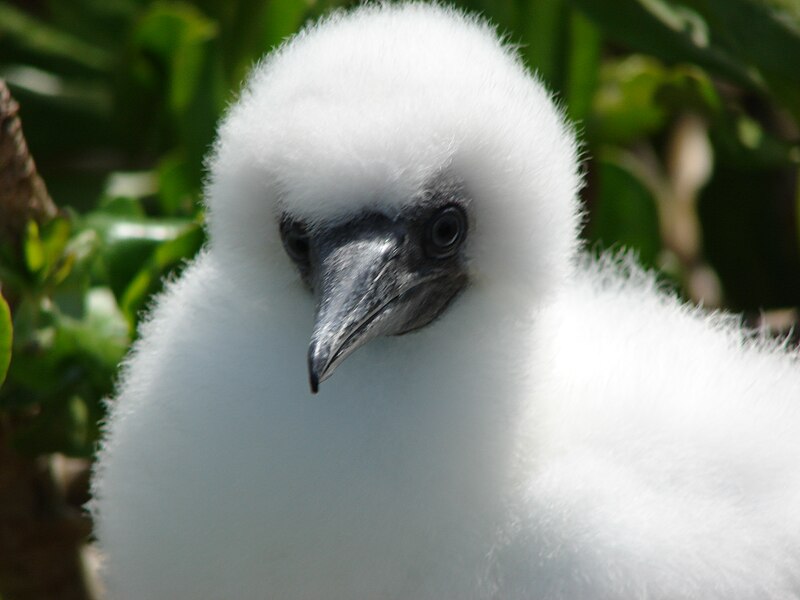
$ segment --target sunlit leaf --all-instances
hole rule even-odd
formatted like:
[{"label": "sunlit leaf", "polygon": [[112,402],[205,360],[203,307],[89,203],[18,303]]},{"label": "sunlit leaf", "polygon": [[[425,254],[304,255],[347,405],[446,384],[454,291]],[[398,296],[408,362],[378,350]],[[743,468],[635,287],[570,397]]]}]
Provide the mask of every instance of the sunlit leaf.
[{"label": "sunlit leaf", "polygon": [[99,235],[103,246],[103,260],[106,264],[110,286],[120,300],[133,278],[142,268],[158,247],[165,243],[178,238],[186,232],[197,228],[196,224],[188,219],[166,219],[130,218],[98,211],[87,216],[84,223],[85,227],[94,231]]},{"label": "sunlit leaf", "polygon": [[66,254],[63,259],[59,261],[57,267],[50,273],[51,284],[56,286],[62,283],[69,275],[75,263],[75,256],[70,254]]},{"label": "sunlit leaf", "polygon": [[4,298],[0,294],[0,386],[5,379],[6,374],[11,358],[13,335],[13,330],[9,307]]},{"label": "sunlit leaf", "polygon": [[27,223],[24,244],[24,252],[27,269],[32,273],[37,273],[44,267],[46,259],[45,250],[40,235],[39,225],[35,221],[31,220]]},{"label": "sunlit leaf", "polygon": [[76,318],[82,318],[85,313],[85,302],[87,293],[91,285],[91,270],[101,246],[99,238],[96,232],[91,230],[84,230],[70,240],[65,250],[65,263],[69,265],[69,271],[51,292],[51,298],[62,314]]},{"label": "sunlit leaf", "polygon": [[102,410],[100,400],[111,392],[111,379],[129,344],[128,324],[120,312],[113,295],[108,288],[93,288],[86,292],[85,313],[78,319],[63,314],[49,303],[36,304],[29,301],[19,305],[15,315],[14,356],[5,386],[0,392],[0,408],[31,406],[52,407],[77,393],[87,404],[97,418]]},{"label": "sunlit leaf", "polygon": [[666,67],[658,61],[642,55],[631,55],[619,60],[607,60],[599,70],[599,84],[588,123],[592,137],[604,142],[625,143],[661,131],[671,117],[686,111],[712,116],[721,110],[721,102],[713,85],[703,72],[691,66]]},{"label": "sunlit leaf", "polygon": [[64,254],[71,232],[71,222],[66,218],[59,216],[49,221],[41,227],[42,246],[44,255],[44,274],[51,278],[55,271],[59,271],[59,277],[64,278],[68,273],[68,268],[66,265],[71,262]]},{"label": "sunlit leaf", "polygon": [[204,235],[201,227],[197,224],[193,224],[172,240],[160,244],[136,275],[125,290],[120,300],[120,306],[131,324],[135,324],[149,297],[161,289],[164,275],[170,271],[178,268],[198,252],[204,241]]},{"label": "sunlit leaf", "polygon": [[622,143],[653,133],[663,126],[667,117],[667,111],[655,101],[656,95],[665,78],[664,71],[657,61],[641,56],[632,56],[619,61],[604,64],[600,71],[600,83],[594,102],[591,126],[595,136],[600,140]]},{"label": "sunlit leaf", "polygon": [[97,208],[108,214],[123,215],[133,217],[145,217],[145,212],[142,206],[143,199],[155,196],[158,192],[158,180],[155,172],[150,170],[142,171],[117,171],[110,174],[103,191],[103,198]]},{"label": "sunlit leaf", "polygon": [[85,318],[80,321],[64,321],[73,336],[76,344],[82,352],[95,357],[97,361],[111,368],[115,367],[126,351],[129,340],[127,323],[111,291],[107,288],[98,287],[88,291],[86,302],[87,309]]}]

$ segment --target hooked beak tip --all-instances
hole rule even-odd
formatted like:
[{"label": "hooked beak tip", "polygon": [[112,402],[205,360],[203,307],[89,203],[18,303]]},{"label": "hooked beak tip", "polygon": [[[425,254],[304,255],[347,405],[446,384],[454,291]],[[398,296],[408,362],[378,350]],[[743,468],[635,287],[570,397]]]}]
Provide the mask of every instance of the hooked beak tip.
[{"label": "hooked beak tip", "polygon": [[329,361],[327,355],[323,355],[318,344],[313,343],[309,349],[308,359],[309,381],[310,389],[312,394],[318,393],[319,385],[326,377]]},{"label": "hooked beak tip", "polygon": [[310,389],[312,394],[317,394],[319,387],[319,382],[318,378],[316,374],[312,372],[309,377]]}]

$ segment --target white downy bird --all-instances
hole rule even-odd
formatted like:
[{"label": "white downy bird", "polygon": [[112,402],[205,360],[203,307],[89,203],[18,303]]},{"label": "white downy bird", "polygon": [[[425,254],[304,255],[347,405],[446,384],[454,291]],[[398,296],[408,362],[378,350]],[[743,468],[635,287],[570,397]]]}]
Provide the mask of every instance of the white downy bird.
[{"label": "white downy bird", "polygon": [[628,259],[590,259],[580,251],[576,141],[550,96],[487,23],[449,8],[416,4],[373,4],[330,17],[289,40],[258,66],[224,120],[208,167],[209,246],[158,299],[123,372],[94,478],[95,511],[110,600],[187,599],[371,600],[562,599],[800,599],[800,362],[798,354],[742,331],[733,317],[710,315],[681,303]]}]

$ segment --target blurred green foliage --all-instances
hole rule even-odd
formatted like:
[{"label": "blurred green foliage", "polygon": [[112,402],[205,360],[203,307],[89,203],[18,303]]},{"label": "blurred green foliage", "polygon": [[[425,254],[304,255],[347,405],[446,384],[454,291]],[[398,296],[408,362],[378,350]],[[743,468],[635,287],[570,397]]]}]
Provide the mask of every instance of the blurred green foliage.
[{"label": "blurred green foliage", "polygon": [[5,379],[11,356],[13,332],[10,310],[7,303],[4,298],[0,295],[0,386]]},{"label": "blurred green foliage", "polygon": [[[117,368],[135,334],[138,319],[165,275],[176,272],[203,245],[201,194],[203,158],[212,142],[216,122],[256,60],[309,20],[348,2],[333,0],[36,0],[0,1],[0,72],[22,107],[23,125],[34,157],[56,203],[67,211],[42,227],[30,223],[21,248],[0,242],[0,282],[13,311],[13,355],[5,384],[0,390],[0,410],[26,415],[25,426],[14,433],[13,445],[28,453],[62,452],[78,456],[90,456],[97,438],[103,398],[111,392]],[[800,163],[800,4],[794,0],[465,0],[457,4],[490,16],[519,48],[524,59],[554,91],[581,134],[586,155],[586,236],[591,246],[632,246],[646,264],[661,268],[687,296],[744,310],[800,305],[800,271],[798,167]],[[721,297],[707,297],[692,287],[706,260],[721,279]],[[7,304],[0,300],[0,382],[4,374],[12,338]]]}]

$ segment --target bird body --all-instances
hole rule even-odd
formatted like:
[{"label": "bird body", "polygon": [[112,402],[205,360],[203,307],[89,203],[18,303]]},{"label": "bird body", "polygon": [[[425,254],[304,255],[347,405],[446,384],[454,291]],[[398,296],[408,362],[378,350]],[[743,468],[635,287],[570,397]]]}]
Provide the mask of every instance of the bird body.
[{"label": "bird body", "polygon": [[124,369],[94,479],[94,508],[111,600],[156,598],[405,599],[455,599],[800,598],[800,374],[797,354],[741,330],[733,318],[685,306],[627,257],[594,259],[578,251],[576,142],[548,96],[486,24],[440,6],[378,4],[337,15],[297,36],[259,67],[221,127],[207,191],[210,244],[159,298]]}]

